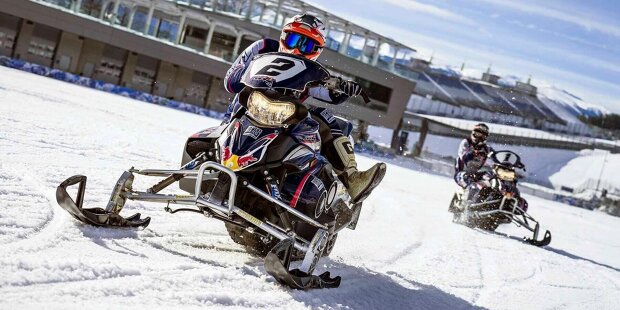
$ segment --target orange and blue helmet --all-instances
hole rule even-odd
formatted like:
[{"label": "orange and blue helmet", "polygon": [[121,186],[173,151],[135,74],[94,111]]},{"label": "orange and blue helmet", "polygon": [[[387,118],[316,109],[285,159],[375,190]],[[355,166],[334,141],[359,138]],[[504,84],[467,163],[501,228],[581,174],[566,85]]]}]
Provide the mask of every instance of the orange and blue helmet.
[{"label": "orange and blue helmet", "polygon": [[321,53],[325,45],[325,27],[322,21],[313,15],[307,14],[300,14],[295,16],[289,21],[283,27],[279,43],[280,43],[279,51],[303,56],[311,60],[316,60]]}]

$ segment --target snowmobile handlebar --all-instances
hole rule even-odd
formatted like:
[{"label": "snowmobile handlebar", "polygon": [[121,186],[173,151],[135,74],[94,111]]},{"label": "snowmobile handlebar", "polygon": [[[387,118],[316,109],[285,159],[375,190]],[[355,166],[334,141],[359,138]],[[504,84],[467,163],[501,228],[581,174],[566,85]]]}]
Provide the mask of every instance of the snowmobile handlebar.
[{"label": "snowmobile handlebar", "polygon": [[[343,80],[339,77],[335,77],[331,76],[328,80],[321,82],[317,84],[322,85],[329,89],[339,91],[341,92],[340,85]],[[364,89],[362,89],[360,95],[364,101],[364,103],[368,104],[372,101],[371,100],[367,93]]]}]

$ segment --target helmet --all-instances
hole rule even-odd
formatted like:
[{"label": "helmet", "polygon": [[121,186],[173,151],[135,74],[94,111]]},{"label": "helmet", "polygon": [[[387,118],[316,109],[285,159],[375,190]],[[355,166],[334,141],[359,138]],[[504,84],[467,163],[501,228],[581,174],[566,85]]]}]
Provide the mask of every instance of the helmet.
[{"label": "helmet", "polygon": [[477,145],[481,144],[485,142],[489,134],[489,128],[486,124],[482,123],[478,123],[480,124],[475,125],[471,133],[471,139],[473,143]]},{"label": "helmet", "polygon": [[325,34],[324,36],[325,27],[322,21],[313,15],[307,14],[300,14],[295,16],[284,25],[279,42],[280,44],[279,51],[303,56],[311,60],[316,60],[320,55],[325,44]]}]

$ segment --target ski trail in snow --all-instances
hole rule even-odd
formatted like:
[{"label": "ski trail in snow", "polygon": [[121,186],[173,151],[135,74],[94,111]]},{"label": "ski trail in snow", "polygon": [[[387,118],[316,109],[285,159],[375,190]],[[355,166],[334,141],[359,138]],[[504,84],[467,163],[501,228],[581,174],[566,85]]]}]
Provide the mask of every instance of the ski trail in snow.
[{"label": "ski trail in snow", "polygon": [[[469,309],[477,307],[499,309],[616,309],[620,303],[620,244],[616,237],[620,232],[620,219],[528,196],[533,215],[554,233],[552,247],[538,248],[495,234],[489,234],[451,223],[447,208],[454,186],[452,179],[390,165],[383,183],[365,202],[356,231],[343,230],[330,257],[321,260],[316,273],[327,271],[344,277],[340,289],[295,291],[281,286],[265,272],[261,259],[252,256],[231,240],[221,222],[188,213],[167,214],[162,204],[129,202],[122,214],[139,212],[154,219],[146,230],[96,228],[81,224],[55,204],[55,187],[69,175],[82,174],[89,176],[84,206],[104,206],[109,198],[111,188],[122,171],[132,166],[139,168],[178,168],[179,151],[188,135],[215,124],[219,121],[140,102],[0,67],[0,174],[0,260],[0,308],[173,308],[177,307],[315,309]],[[144,189],[156,180],[151,178],[136,178],[134,188]],[[358,163],[363,170],[374,164],[374,160],[359,155]],[[521,231],[509,235],[521,236]]]},{"label": "ski trail in snow", "polygon": [[[17,175],[21,176],[9,178],[11,182],[17,182],[9,186],[20,188],[11,192],[18,197],[10,196],[5,198],[9,202],[11,210],[7,208],[7,213],[18,212],[21,214],[19,221],[29,221],[31,217],[36,217],[37,214],[45,216],[43,220],[38,223],[30,229],[30,233],[23,234],[22,238],[17,238],[2,246],[6,253],[11,253],[34,252],[58,245],[58,243],[62,238],[59,237],[63,225],[64,219],[68,215],[60,213],[53,205],[56,200],[49,194],[49,190],[45,190],[23,171],[11,169],[5,164],[0,172],[9,173],[14,176]],[[36,197],[37,201],[20,201],[20,198],[31,198]],[[16,221],[14,225],[20,225]],[[16,200],[10,200],[11,197]]]}]

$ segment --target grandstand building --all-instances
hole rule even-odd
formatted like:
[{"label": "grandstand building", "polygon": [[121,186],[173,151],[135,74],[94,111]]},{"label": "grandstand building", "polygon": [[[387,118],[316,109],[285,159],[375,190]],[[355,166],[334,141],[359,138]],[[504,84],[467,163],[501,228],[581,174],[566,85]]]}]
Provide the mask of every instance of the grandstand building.
[{"label": "grandstand building", "polygon": [[[299,0],[250,0],[240,1],[218,0],[4,0],[0,10],[0,55],[50,67],[87,77],[222,112],[232,98],[223,88],[222,80],[229,66],[244,48],[260,38],[278,38],[283,22],[289,17],[302,12],[312,13],[323,19],[327,27],[328,37],[325,49],[320,60],[332,73],[361,82],[373,101],[367,105],[356,99],[331,109],[347,118],[394,130],[392,147],[397,148],[400,130],[419,130],[412,121],[430,115],[482,121],[577,135],[591,134],[587,127],[567,123],[538,98],[536,87],[527,82],[506,88],[498,85],[499,77],[488,72],[479,80],[466,79],[433,69],[428,61],[416,59],[414,49]],[[325,105],[312,99],[309,104]]]}]

